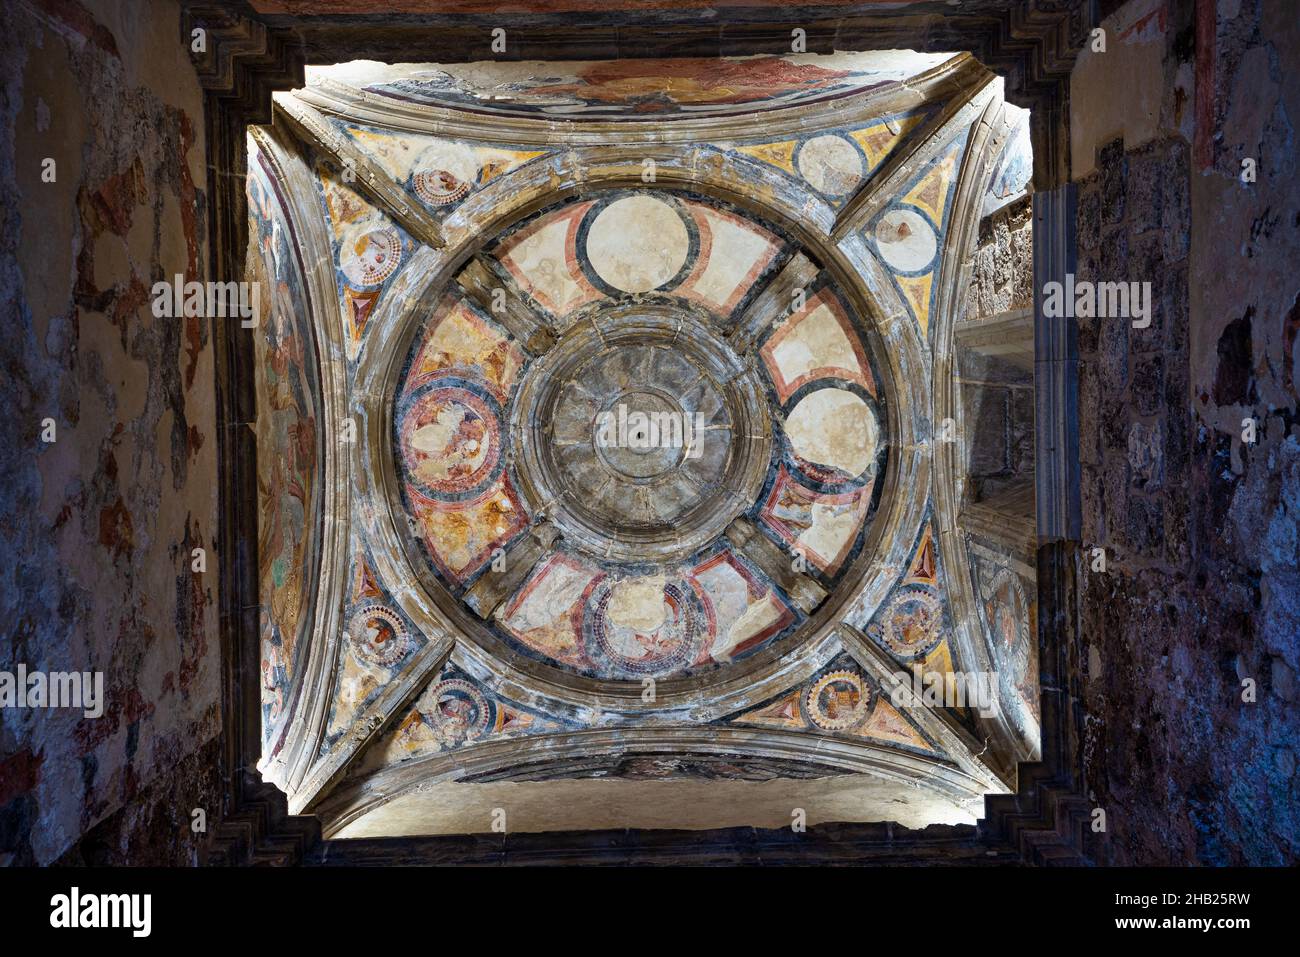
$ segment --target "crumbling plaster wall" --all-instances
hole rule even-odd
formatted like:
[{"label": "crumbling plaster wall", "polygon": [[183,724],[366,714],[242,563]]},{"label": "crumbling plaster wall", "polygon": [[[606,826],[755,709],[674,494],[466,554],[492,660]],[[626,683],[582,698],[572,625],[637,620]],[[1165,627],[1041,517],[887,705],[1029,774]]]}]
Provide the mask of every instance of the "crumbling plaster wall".
[{"label": "crumbling plaster wall", "polygon": [[[1104,862],[1123,864],[1276,864],[1300,860],[1300,782],[1297,771],[1300,646],[1300,574],[1297,570],[1300,464],[1295,370],[1300,288],[1300,187],[1296,181],[1295,125],[1300,116],[1300,26],[1292,0],[1222,0],[1199,3],[1130,0],[1106,17],[1107,52],[1084,52],[1071,82],[1071,150],[1078,193],[1078,275],[1080,279],[1151,281],[1154,313],[1150,329],[1138,330],[1122,319],[1079,319],[1082,488],[1085,781],[1092,803],[1106,811],[1106,831],[1098,845]],[[1106,572],[1091,570],[1092,546],[1107,549]],[[1243,418],[1259,423],[1255,444],[1243,442]],[[1241,181],[1243,158],[1257,163],[1257,182]],[[1257,686],[1253,703],[1243,700],[1245,678]]]},{"label": "crumbling plaster wall", "polygon": [[[22,0],[4,3],[0,19],[0,196],[3,311],[0,441],[0,618],[0,669],[102,670],[106,703],[102,718],[86,719],[79,710],[0,710],[0,863],[192,861],[200,838],[190,830],[192,807],[217,815],[218,654],[216,554],[217,485],[213,351],[206,319],[153,317],[149,289],[159,279],[203,279],[206,270],[205,171],[201,91],[180,35],[179,6],[170,0],[79,3],[75,0]],[[207,572],[191,573],[191,550],[207,548]],[[56,442],[42,442],[42,419],[56,421]],[[54,182],[43,181],[44,158],[54,159]]]}]

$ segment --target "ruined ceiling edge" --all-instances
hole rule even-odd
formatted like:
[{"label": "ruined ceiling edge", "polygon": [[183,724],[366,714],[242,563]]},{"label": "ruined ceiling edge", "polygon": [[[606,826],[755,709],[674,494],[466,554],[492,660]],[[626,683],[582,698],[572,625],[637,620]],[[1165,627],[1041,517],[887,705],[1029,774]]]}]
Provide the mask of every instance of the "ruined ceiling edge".
[{"label": "ruined ceiling edge", "polygon": [[858,117],[876,117],[955,96],[993,75],[968,53],[959,53],[905,81],[894,81],[832,100],[746,111],[724,116],[677,117],[666,120],[651,116],[641,120],[601,121],[497,115],[485,112],[399,100],[326,77],[314,77],[306,87],[292,91],[295,98],[317,109],[358,124],[377,123],[393,131],[443,136],[462,127],[468,116],[477,137],[485,142],[581,146],[673,143],[753,137],[754,118],[761,115],[765,139],[795,136],[819,123],[838,126]]},{"label": "ruined ceiling edge", "polygon": [[[806,742],[802,733],[779,729],[716,727],[699,728],[651,727],[584,730],[535,736],[521,759],[544,754],[549,762],[613,753],[632,756],[691,753],[808,760]],[[454,753],[436,753],[384,769],[359,780],[345,784],[315,808],[327,836],[396,799],[434,783],[490,771],[521,761],[516,741],[500,740],[470,746]],[[955,804],[977,802],[985,795],[986,782],[947,760],[898,750],[879,744],[827,739],[815,752],[815,759],[822,764],[933,790]]]},{"label": "ruined ceiling edge", "polygon": [[[658,16],[646,23],[605,24],[586,22],[580,39],[563,16],[536,18],[495,17],[504,24],[523,23],[523,55],[508,59],[604,59],[625,57],[778,55],[789,52],[792,27],[805,29],[809,52],[910,48],[922,52],[968,52],[1008,79],[1007,100],[1022,106],[1062,106],[1075,57],[1097,17],[1095,0],[1014,0],[999,16],[950,10],[923,20],[895,9],[865,9],[845,17],[833,8],[799,10],[797,20],[785,9],[779,18],[747,22],[693,22],[689,16]],[[182,31],[187,43],[192,26],[209,28],[211,45],[196,63],[204,86],[238,102],[244,112],[269,116],[269,91],[301,87],[304,62],[331,63],[357,59],[395,60],[394,53],[409,61],[413,48],[426,62],[463,62],[474,58],[472,39],[480,38],[484,27],[473,18],[447,17],[435,24],[427,18],[393,25],[357,24],[354,17],[261,16],[246,5],[183,0]],[[298,82],[284,82],[296,72]]]}]

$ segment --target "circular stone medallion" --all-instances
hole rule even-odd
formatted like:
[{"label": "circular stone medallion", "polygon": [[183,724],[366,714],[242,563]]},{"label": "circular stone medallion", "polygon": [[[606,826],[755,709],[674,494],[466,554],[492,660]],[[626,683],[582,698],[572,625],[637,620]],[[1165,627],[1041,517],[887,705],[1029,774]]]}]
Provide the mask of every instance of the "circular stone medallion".
[{"label": "circular stone medallion", "polygon": [[[613,471],[633,482],[653,481],[677,467],[690,452],[688,441],[696,437],[683,434],[682,441],[673,441],[671,433],[665,442],[663,432],[665,422],[669,430],[677,429],[676,423],[686,421],[683,408],[669,396],[656,392],[635,388],[618,394],[615,401],[602,410],[598,419],[595,447],[599,458]],[[602,434],[602,425],[608,426]]]},{"label": "circular stone medallion", "polygon": [[517,443],[520,487],[535,512],[550,516],[567,542],[604,561],[663,562],[684,558],[721,534],[758,496],[771,456],[771,429],[766,400],[756,377],[709,327],[668,304],[615,305],[588,321],[574,323],[557,344],[529,368],[517,394],[511,420]]}]

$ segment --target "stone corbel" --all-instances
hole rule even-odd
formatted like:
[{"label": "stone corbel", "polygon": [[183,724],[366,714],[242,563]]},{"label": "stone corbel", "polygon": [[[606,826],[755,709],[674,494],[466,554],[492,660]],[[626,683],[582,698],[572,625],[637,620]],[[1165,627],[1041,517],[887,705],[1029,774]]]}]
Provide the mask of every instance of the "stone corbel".
[{"label": "stone corbel", "polygon": [[795,291],[801,289],[806,290],[817,277],[820,268],[801,253],[796,253],[769,282],[739,318],[727,335],[728,342],[738,355],[744,355],[783,317],[789,314]]},{"label": "stone corbel", "polygon": [[481,256],[469,261],[457,277],[458,286],[485,312],[501,323],[531,356],[542,355],[554,345],[556,338],[543,319],[536,313],[504,282],[498,278],[488,263]]},{"label": "stone corbel", "polygon": [[827,596],[827,590],[808,575],[795,571],[788,555],[759,531],[752,523],[742,517],[734,520],[727,528],[725,534],[727,538],[737,549],[783,589],[805,613],[810,612],[822,603]]},{"label": "stone corbel", "polygon": [[1000,314],[994,318],[981,320],[977,322],[960,322],[955,325],[954,331],[958,352],[968,351],[990,358],[1007,362],[1026,372],[1032,373],[1034,369],[1035,334],[1033,308],[1028,307]]},{"label": "stone corbel", "polygon": [[548,522],[543,522],[513,542],[501,555],[500,571],[496,570],[496,561],[477,579],[464,596],[465,603],[481,618],[486,620],[510,596],[515,594],[541,559],[552,551],[559,536],[558,530]]}]

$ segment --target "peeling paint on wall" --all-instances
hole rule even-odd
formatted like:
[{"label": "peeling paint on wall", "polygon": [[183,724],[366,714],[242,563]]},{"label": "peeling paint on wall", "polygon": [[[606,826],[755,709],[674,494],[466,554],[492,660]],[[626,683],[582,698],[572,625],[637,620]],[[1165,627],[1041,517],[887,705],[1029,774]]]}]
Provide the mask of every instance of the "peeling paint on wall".
[{"label": "peeling paint on wall", "polygon": [[[1155,305],[1151,328],[1137,330],[1118,320],[1080,321],[1080,422],[1085,542],[1108,550],[1108,573],[1087,572],[1082,614],[1089,654],[1084,697],[1090,719],[1084,754],[1089,797],[1107,811],[1111,830],[1104,850],[1113,864],[1283,864],[1300,856],[1296,713],[1300,656],[1300,573],[1296,573],[1300,490],[1300,401],[1293,382],[1297,261],[1300,257],[1300,191],[1295,181],[1294,125],[1300,113],[1300,91],[1279,70],[1300,57],[1300,32],[1291,3],[1226,3],[1201,5],[1212,16],[1195,21],[1175,4],[1131,41],[1144,49],[1151,125],[1102,129],[1085,118],[1075,124],[1080,277],[1153,281]],[[1072,87],[1073,111],[1107,99],[1123,103],[1135,88],[1121,73],[1105,76],[1081,62]],[[1133,23],[1151,3],[1132,0],[1107,25]],[[1190,127],[1189,83],[1194,71],[1205,112]],[[1244,158],[1258,160],[1256,182],[1241,180]],[[1257,422],[1255,443],[1243,440],[1245,419]],[[1257,689],[1254,701],[1243,701],[1247,680]]]},{"label": "peeling paint on wall", "polygon": [[[4,289],[3,400],[8,412],[0,423],[0,547],[6,557],[0,594],[0,668],[102,671],[108,702],[98,720],[70,710],[32,709],[0,712],[0,863],[48,863],[60,858],[86,832],[94,833],[76,859],[112,862],[131,852],[133,860],[194,861],[198,838],[188,830],[191,807],[216,804],[214,755],[204,748],[219,732],[215,559],[201,575],[191,572],[192,549],[213,550],[217,503],[212,356],[206,319],[154,317],[150,307],[151,283],[176,274],[202,279],[206,237],[201,95],[177,33],[178,5],[96,4],[38,2],[5,5],[0,28],[4,97],[0,102],[1,283]],[[56,422],[56,442],[41,441],[45,418]],[[46,157],[54,161],[54,182],[41,179]]]}]

